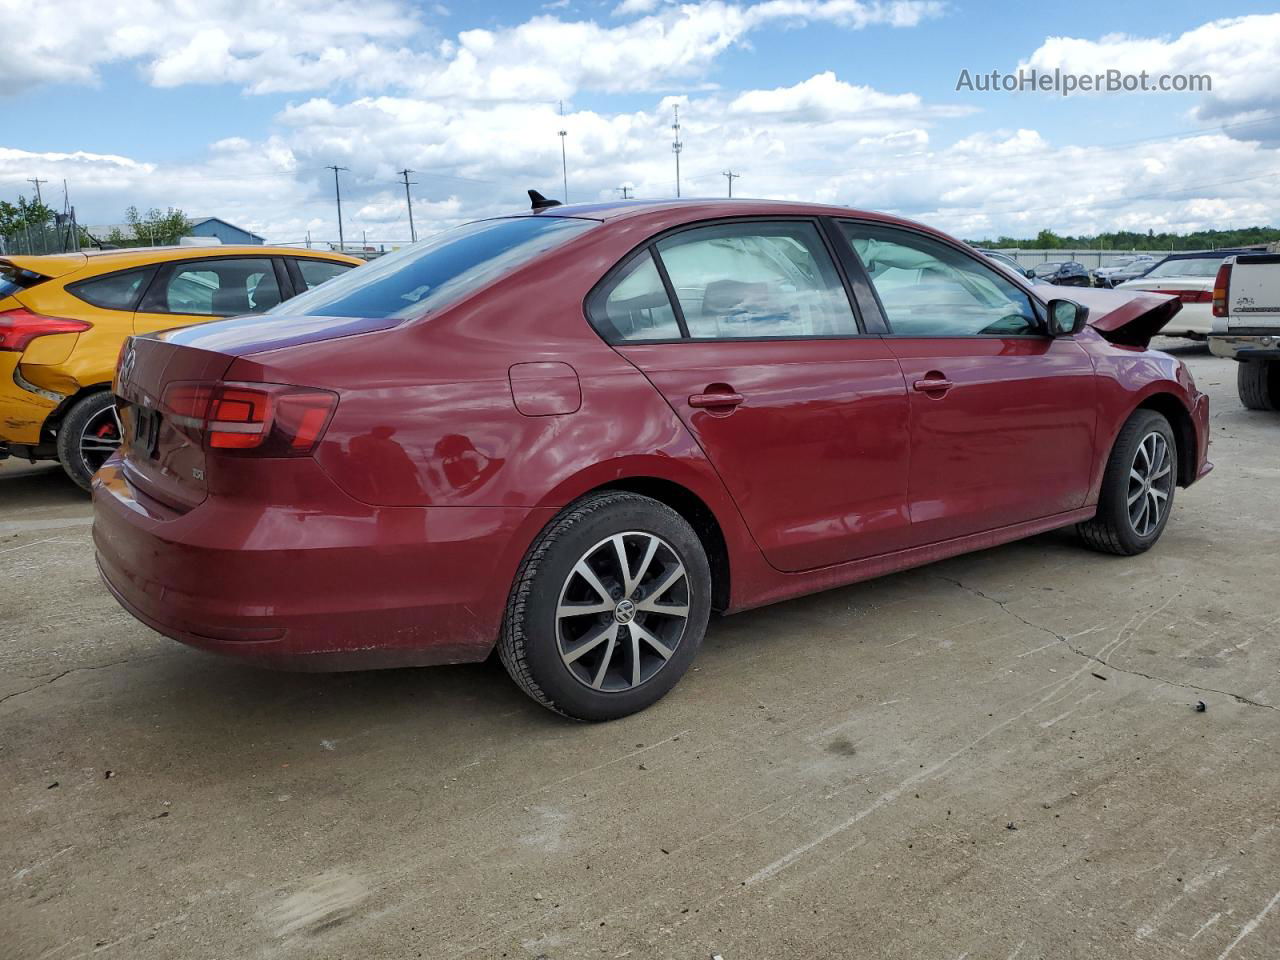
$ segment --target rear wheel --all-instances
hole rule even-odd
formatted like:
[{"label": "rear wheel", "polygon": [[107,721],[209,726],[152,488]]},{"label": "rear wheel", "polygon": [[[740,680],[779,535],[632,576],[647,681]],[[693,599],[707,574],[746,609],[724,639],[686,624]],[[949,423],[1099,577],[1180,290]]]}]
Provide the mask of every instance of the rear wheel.
[{"label": "rear wheel", "polygon": [[73,405],[62,421],[57,432],[57,448],[58,458],[68,476],[85,491],[91,490],[91,477],[120,446],[121,430],[113,395],[108,391],[104,390],[86,396]]},{"label": "rear wheel", "polygon": [[1252,358],[1240,361],[1238,365],[1238,394],[1245,407],[1249,409],[1273,411],[1280,410],[1280,360],[1267,358]]},{"label": "rear wheel", "polygon": [[1119,432],[1106,468],[1095,518],[1077,526],[1084,543],[1094,550],[1120,555],[1133,555],[1146,551],[1159,539],[1171,513],[1177,481],[1177,448],[1174,433],[1166,418],[1153,410],[1137,410]]},{"label": "rear wheel", "polygon": [[548,708],[574,719],[596,721],[618,718],[646,708],[666,694],[684,674],[701,644],[710,612],[711,579],[707,557],[697,534],[679,514],[660,502],[629,492],[607,492],[588,496],[567,508],[544,530],[524,560],[511,593],[498,653],[509,674],[526,693]]}]

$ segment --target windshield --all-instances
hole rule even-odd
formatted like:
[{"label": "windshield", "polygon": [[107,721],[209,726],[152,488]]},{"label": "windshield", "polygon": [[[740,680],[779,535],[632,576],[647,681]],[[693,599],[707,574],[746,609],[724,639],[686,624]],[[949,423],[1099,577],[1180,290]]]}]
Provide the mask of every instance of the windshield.
[{"label": "windshield", "polygon": [[1063,262],[1047,262],[1035,266],[1033,271],[1040,273],[1046,273],[1055,272],[1065,265]]},{"label": "windshield", "polygon": [[1162,277],[1214,277],[1223,261],[1222,257],[1214,257],[1181,259],[1164,261],[1144,275],[1144,279]]},{"label": "windshield", "polygon": [[543,252],[564,243],[596,225],[596,221],[570,218],[531,216],[475,222],[456,227],[350,271],[268,311],[277,315],[375,318],[388,317],[417,318],[499,279]]}]

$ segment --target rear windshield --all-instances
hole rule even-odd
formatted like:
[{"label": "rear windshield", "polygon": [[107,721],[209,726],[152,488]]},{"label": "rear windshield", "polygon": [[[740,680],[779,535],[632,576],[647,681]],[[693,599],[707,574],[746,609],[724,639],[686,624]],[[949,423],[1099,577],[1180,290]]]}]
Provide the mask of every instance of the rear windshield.
[{"label": "rear windshield", "polygon": [[11,296],[19,291],[32,287],[42,282],[47,278],[28,270],[20,268],[11,263],[0,261],[0,299]]},{"label": "rear windshield", "polygon": [[1223,261],[1224,257],[1213,257],[1211,258],[1192,258],[1164,261],[1145,274],[1143,278],[1174,277],[1214,277]]},{"label": "rear windshield", "polygon": [[505,275],[545,251],[569,241],[596,225],[596,221],[568,218],[531,216],[476,222],[456,227],[346,273],[272,309],[270,313],[309,316],[418,318]]}]

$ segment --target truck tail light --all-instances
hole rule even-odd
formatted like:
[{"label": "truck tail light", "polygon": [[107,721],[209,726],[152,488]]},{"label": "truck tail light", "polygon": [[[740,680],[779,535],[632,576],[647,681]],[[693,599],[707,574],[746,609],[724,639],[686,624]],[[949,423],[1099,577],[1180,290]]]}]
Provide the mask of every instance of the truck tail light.
[{"label": "truck tail light", "polygon": [[229,454],[269,457],[303,456],[309,454],[323,436],[337,404],[337,394],[326,390],[277,384],[226,382],[174,382],[166,387],[161,407],[166,421],[209,449]]},{"label": "truck tail light", "polygon": [[1230,281],[1232,267],[1231,263],[1223,263],[1217,271],[1212,294],[1212,315],[1216,318],[1228,318],[1227,298]]},{"label": "truck tail light", "polygon": [[23,352],[33,339],[44,336],[69,333],[78,333],[90,329],[92,325],[84,321],[41,315],[22,308],[0,312],[0,351]]}]

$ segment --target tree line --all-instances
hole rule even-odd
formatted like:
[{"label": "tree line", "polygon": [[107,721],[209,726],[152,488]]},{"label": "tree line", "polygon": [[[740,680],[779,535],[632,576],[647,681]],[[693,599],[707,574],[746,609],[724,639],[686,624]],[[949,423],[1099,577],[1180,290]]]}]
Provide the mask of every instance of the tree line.
[{"label": "tree line", "polygon": [[994,239],[989,238],[966,241],[975,246],[1001,249],[1010,248],[1041,249],[1098,249],[1168,251],[1221,249],[1269,243],[1280,239],[1280,228],[1259,226],[1222,230],[1204,230],[1183,234],[1160,232],[1114,231],[1085,236],[1061,235],[1044,228],[1035,237],[1019,238],[1002,235]]},{"label": "tree line", "polygon": [[[104,236],[93,236],[82,226],[78,226],[80,247],[93,247],[104,245],[119,247],[131,247],[175,244],[191,231],[192,223],[182,210],[173,207],[163,211],[153,207],[141,213],[135,205],[126,208],[123,226],[113,228]],[[0,236],[16,243],[34,244],[33,234],[45,246],[46,231],[61,230],[68,224],[52,207],[35,199],[19,195],[14,203],[0,199]]]}]

